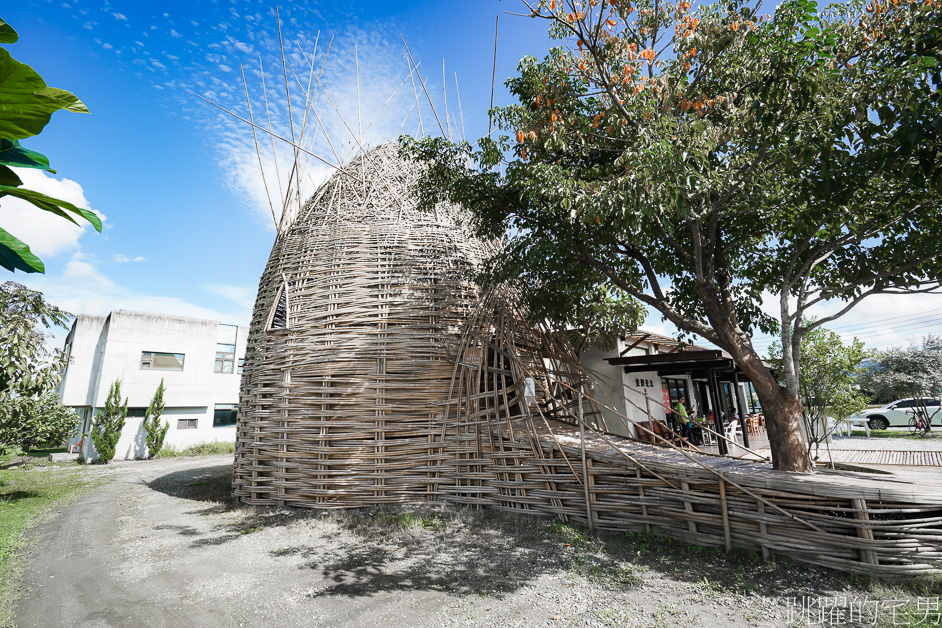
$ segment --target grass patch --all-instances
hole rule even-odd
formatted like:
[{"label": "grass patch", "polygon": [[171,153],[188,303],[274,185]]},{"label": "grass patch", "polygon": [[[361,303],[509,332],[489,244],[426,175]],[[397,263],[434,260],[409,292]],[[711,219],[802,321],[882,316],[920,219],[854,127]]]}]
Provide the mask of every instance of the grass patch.
[{"label": "grass patch", "polygon": [[235,450],[235,442],[211,442],[190,446],[185,448],[179,449],[172,446],[164,446],[154,458],[162,458],[185,457],[214,455],[229,454],[234,454]]},{"label": "grass patch", "polygon": [[21,567],[15,553],[24,545],[26,530],[54,507],[71,501],[92,487],[79,468],[67,469],[56,467],[46,467],[27,469],[22,464],[20,468],[0,471],[0,626],[12,625],[12,621],[18,577]]}]

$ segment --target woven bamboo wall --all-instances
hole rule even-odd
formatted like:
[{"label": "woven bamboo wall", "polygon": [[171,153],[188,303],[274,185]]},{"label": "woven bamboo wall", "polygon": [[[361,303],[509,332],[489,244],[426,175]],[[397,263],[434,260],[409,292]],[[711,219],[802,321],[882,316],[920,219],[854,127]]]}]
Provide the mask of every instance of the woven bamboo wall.
[{"label": "woven bamboo wall", "polygon": [[[395,145],[389,144],[360,155],[323,185],[276,242],[261,280],[249,338],[240,397],[234,488],[235,495],[249,504],[345,507],[414,501],[435,496],[437,465],[449,455],[442,453],[441,420],[454,369],[453,361],[466,319],[478,300],[478,292],[469,279],[469,271],[480,262],[484,247],[457,224],[457,208],[441,207],[434,214],[416,211],[409,188],[418,173],[413,165],[398,158]],[[282,291],[286,292],[287,320],[284,329],[269,329],[271,316]]]},{"label": "woven bamboo wall", "polygon": [[[589,379],[565,336],[526,321],[505,290],[482,296],[468,277],[487,249],[462,230],[457,209],[442,207],[434,214],[417,212],[408,190],[418,173],[387,144],[360,156],[325,183],[277,240],[261,280],[248,345],[241,391],[233,492],[244,504],[339,508],[436,500],[554,516],[612,530],[656,531],[704,545],[753,547],[848,571],[901,575],[942,572],[942,490],[901,479],[842,473],[789,474],[772,471],[768,465],[643,444],[607,434],[598,406],[616,407],[622,400],[596,399],[580,383]],[[526,399],[526,380],[532,380],[536,398]],[[284,312],[276,307],[284,291]]]}]

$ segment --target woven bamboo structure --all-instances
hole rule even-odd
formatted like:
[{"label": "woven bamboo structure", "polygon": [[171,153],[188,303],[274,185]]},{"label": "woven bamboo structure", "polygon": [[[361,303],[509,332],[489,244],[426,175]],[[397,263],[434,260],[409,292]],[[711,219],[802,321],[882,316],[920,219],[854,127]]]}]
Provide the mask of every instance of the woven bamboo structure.
[{"label": "woven bamboo structure", "polygon": [[942,572],[942,489],[911,478],[825,471],[810,475],[775,472],[767,464],[642,443],[607,434],[599,405],[617,407],[623,400],[596,399],[586,372],[565,336],[544,325],[529,324],[506,289],[482,295],[469,278],[490,245],[475,240],[462,227],[458,208],[441,206],[431,213],[417,211],[409,189],[419,173],[388,144],[360,155],[325,183],[278,237],[260,284],[245,363],[237,431],[233,494],[245,504],[337,508],[430,501],[477,505],[562,518],[602,529],[656,531],[704,545],[752,547],[847,571],[899,576]]}]

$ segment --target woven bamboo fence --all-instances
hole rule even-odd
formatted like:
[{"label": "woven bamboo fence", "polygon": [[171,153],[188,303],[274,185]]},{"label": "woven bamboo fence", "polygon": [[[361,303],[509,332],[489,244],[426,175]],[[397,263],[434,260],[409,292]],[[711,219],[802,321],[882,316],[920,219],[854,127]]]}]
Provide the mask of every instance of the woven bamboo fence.
[{"label": "woven bamboo fence", "polygon": [[324,184],[277,239],[261,281],[250,334],[241,392],[233,486],[235,496],[245,504],[343,508],[428,501],[478,505],[580,522],[597,529],[655,531],[702,545],[749,547],[847,571],[899,576],[942,572],[942,490],[902,478],[840,472],[790,474],[773,471],[766,463],[709,455],[695,450],[646,444],[607,433],[600,407],[624,408],[625,399],[599,399],[566,336],[527,321],[507,289],[482,296],[469,277],[491,245],[473,239],[463,227],[459,209],[445,206],[428,213],[418,211],[409,191],[419,172],[388,144],[362,154]]}]

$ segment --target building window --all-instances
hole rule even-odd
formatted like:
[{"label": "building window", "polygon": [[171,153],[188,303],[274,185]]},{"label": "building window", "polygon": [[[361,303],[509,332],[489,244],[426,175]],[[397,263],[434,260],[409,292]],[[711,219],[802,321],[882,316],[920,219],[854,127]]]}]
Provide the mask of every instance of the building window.
[{"label": "building window", "polygon": [[216,404],[214,411],[213,427],[236,425],[236,421],[238,406],[237,404]]},{"label": "building window", "polygon": [[131,418],[143,418],[146,414],[147,408],[139,407],[128,407],[126,417]]},{"label": "building window", "polygon": [[140,367],[143,370],[163,370],[180,371],[184,370],[184,361],[185,355],[180,353],[142,352]]},{"label": "building window", "polygon": [[238,374],[242,374],[244,371],[244,367],[245,359],[243,358],[239,358],[238,361]]},{"label": "building window", "polygon": [[214,372],[219,373],[225,373],[229,374],[233,373],[233,367],[235,360],[235,345],[225,344],[217,344],[215,361]]},{"label": "building window", "polygon": [[197,427],[198,419],[194,418],[189,419],[178,419],[177,426],[177,430],[188,429],[196,429]]},{"label": "building window", "polygon": [[219,373],[231,374],[234,372],[235,356],[238,327],[234,325],[219,324],[217,332],[217,344],[215,357],[214,372]]}]

